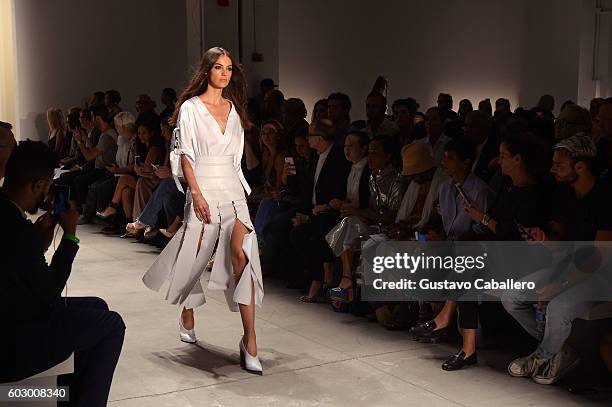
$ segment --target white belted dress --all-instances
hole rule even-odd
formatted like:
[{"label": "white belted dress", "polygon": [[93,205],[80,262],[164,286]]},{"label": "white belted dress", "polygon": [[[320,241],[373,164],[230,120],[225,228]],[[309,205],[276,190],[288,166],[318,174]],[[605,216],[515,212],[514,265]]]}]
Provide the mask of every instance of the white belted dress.
[{"label": "white belted dress", "polygon": [[[181,191],[179,180],[182,176],[180,156],[185,155],[192,167],[199,187],[210,208],[212,221],[207,224],[198,220],[193,209],[191,192],[187,190],[183,225],[164,249],[144,276],[143,283],[151,289],[157,291],[169,280],[166,300],[173,304],[181,304],[188,308],[194,308],[206,303],[203,287],[206,277],[204,271],[213,254],[215,258],[207,287],[212,290],[223,290],[230,310],[238,311],[238,304],[251,304],[251,281],[254,285],[255,304],[261,306],[264,293],[257,239],[247,205],[245,193],[250,194],[250,188],[242,172],[241,165],[244,143],[244,133],[239,116],[232,104],[224,134],[202,101],[196,96],[181,104],[177,126],[173,139],[174,147],[170,157],[173,174]],[[247,258],[247,264],[236,284],[231,259],[230,237],[236,219],[240,220],[250,231],[245,235],[242,246]]]}]

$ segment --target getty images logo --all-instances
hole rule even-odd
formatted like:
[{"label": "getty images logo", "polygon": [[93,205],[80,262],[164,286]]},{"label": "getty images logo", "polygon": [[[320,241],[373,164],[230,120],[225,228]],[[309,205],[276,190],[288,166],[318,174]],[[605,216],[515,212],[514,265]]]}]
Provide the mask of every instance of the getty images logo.
[{"label": "getty images logo", "polygon": [[422,253],[416,256],[405,253],[398,253],[394,256],[375,256],[373,259],[373,272],[379,274],[389,269],[404,270],[413,273],[422,270],[453,271],[460,274],[466,271],[481,270],[485,268],[485,261],[487,253],[477,256],[444,256],[426,255]]}]

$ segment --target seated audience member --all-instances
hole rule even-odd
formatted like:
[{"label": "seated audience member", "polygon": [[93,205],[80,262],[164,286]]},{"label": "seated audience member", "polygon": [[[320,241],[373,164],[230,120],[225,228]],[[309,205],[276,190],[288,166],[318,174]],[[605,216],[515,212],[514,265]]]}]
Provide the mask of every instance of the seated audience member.
[{"label": "seated audience member", "polygon": [[488,117],[489,117],[493,116],[493,112],[491,102],[489,98],[480,101],[478,105],[478,111],[482,112],[484,114]]},{"label": "seated audience member", "polygon": [[329,118],[328,113],[328,100],[326,99],[319,99],[315,104],[312,111],[311,118],[311,123],[320,120]]},{"label": "seated audience member", "polygon": [[416,111],[407,99],[398,99],[392,104],[392,108],[394,120],[399,129],[398,138],[400,148],[415,141],[417,135],[415,130],[414,115]]},{"label": "seated audience member", "polygon": [[89,186],[86,200],[83,212],[79,220],[79,224],[84,224],[89,223],[97,211],[102,211],[107,207],[113,196],[119,177],[124,174],[129,174],[133,172],[136,150],[136,136],[135,117],[129,112],[121,112],[114,117],[114,126],[118,134],[117,142],[118,146],[116,156],[116,163],[109,164],[106,168],[109,175],[95,182]]},{"label": "seated audience member", "polygon": [[497,164],[497,157],[499,154],[499,144],[498,140],[493,133],[493,126],[492,119],[481,112],[477,111],[473,111],[466,116],[464,124],[464,130],[463,139],[476,147],[477,153],[476,159],[472,168],[472,172],[486,182],[489,183],[496,170]]},{"label": "seated audience member", "polygon": [[121,101],[121,95],[116,89],[112,89],[105,92],[104,102],[109,112],[109,122],[114,123],[114,117],[122,111],[121,107],[118,105]]},{"label": "seated audience member", "polygon": [[471,101],[468,99],[462,99],[459,104],[459,108],[457,113],[458,115],[457,119],[460,123],[464,123],[465,119],[467,115],[468,114],[474,110]]},{"label": "seated audience member", "polygon": [[[58,385],[70,385],[70,402],[80,406],[101,406],[106,405],[114,371],[122,348],[125,326],[120,315],[109,310],[104,300],[94,297],[61,297],[62,290],[71,272],[72,264],[79,248],[76,235],[78,213],[73,204],[59,214],[45,213],[33,224],[26,216],[36,214],[48,195],[53,182],[56,155],[43,143],[23,140],[15,149],[6,166],[6,178],[0,193],[0,211],[3,215],[3,232],[0,238],[0,255],[2,262],[0,273],[0,322],[7,327],[0,336],[0,382],[12,382],[22,380],[44,371],[66,360],[71,354],[75,354],[74,375],[60,377]],[[53,241],[55,228],[58,223],[64,232],[49,266],[43,256]]]},{"label": "seated audience member", "polygon": [[432,107],[426,111],[425,126],[427,136],[416,141],[418,142],[422,142],[428,147],[431,155],[439,166],[442,159],[445,144],[452,139],[445,134],[444,135],[443,123],[441,114],[438,107]]},{"label": "seated audience member", "polygon": [[61,160],[69,155],[70,147],[70,141],[68,137],[67,125],[65,117],[61,109],[55,108],[51,108],[47,110],[47,123],[49,127],[49,135],[48,144],[51,149],[56,152],[57,156]]},{"label": "seated audience member", "polygon": [[487,210],[494,199],[494,194],[489,186],[471,171],[476,155],[476,150],[474,146],[464,141],[458,140],[451,140],[445,145],[442,161],[442,172],[450,177],[440,185],[438,197],[443,230],[439,231],[432,230],[426,234],[427,240],[472,240],[472,234],[485,235],[490,232],[479,222],[471,218],[467,212],[463,210],[465,199],[471,205]]},{"label": "seated audience member", "polygon": [[[552,384],[558,380],[579,362],[577,353],[565,342],[571,332],[573,320],[583,315],[596,304],[588,298],[598,298],[601,290],[607,290],[606,284],[599,281],[597,276],[591,277],[573,254],[569,254],[568,260],[577,267],[569,267],[557,278],[553,277],[559,270],[555,268],[541,270],[527,277],[531,281],[539,281],[540,305],[545,304],[546,324],[543,332],[537,328],[534,312],[535,301],[525,301],[526,293],[519,291],[508,291],[503,298],[503,306],[523,327],[526,331],[540,342],[536,351],[529,355],[512,361],[508,367],[509,374],[516,377],[530,377],[538,384]],[[554,148],[552,172],[557,182],[567,186],[568,195],[560,202],[565,204],[558,216],[553,217],[547,228],[536,228],[530,231],[533,241],[558,240],[579,241],[612,240],[612,189],[594,174],[591,167],[597,155],[595,144],[589,136],[577,135],[562,140]]]},{"label": "seated audience member", "polygon": [[592,130],[592,123],[590,113],[589,111],[577,105],[569,105],[559,115],[555,122],[555,137],[556,141],[559,141],[577,134],[582,133],[590,135]]},{"label": "seated audience member", "polygon": [[[326,282],[330,283],[332,279],[332,271],[330,267],[323,270],[323,263],[329,264],[335,258],[325,239],[325,235],[337,224],[340,219],[337,211],[330,210],[329,203],[334,199],[345,200],[347,180],[351,165],[342,152],[342,147],[336,142],[337,136],[330,120],[313,123],[309,128],[308,143],[318,154],[312,166],[313,171],[309,174],[308,183],[302,190],[302,199],[292,220],[294,227],[290,233],[290,239],[292,244],[296,266],[294,270],[296,282],[302,284],[304,276],[308,281]],[[305,277],[302,271],[307,272]]]},{"label": "seated audience member", "polygon": [[[185,196],[177,187],[176,182],[173,187],[169,182],[174,181],[172,174],[171,163],[173,127],[166,121],[162,121],[161,132],[165,145],[165,157],[163,161],[163,165],[154,167],[154,177],[140,177],[136,183],[133,214],[132,216],[135,222],[127,224],[125,228],[126,234],[130,236],[139,236],[140,231],[144,231],[144,238],[153,238],[157,233],[157,219],[163,207],[166,217],[167,228],[158,229],[164,236],[170,238],[176,233],[182,224],[183,207],[185,202]],[[164,188],[158,193],[157,191],[163,184]],[[168,202],[172,198],[177,202]],[[160,202],[153,202],[154,198]]]},{"label": "seated audience member", "polygon": [[403,147],[401,151],[403,165],[402,176],[409,179],[409,183],[404,193],[393,225],[389,228],[387,235],[393,239],[402,239],[414,237],[415,231],[427,231],[434,222],[435,214],[435,208],[441,184],[447,179],[431,155],[428,147],[423,143],[417,142]]},{"label": "seated audience member", "polygon": [[280,90],[276,89],[272,89],[267,92],[264,97],[263,102],[263,107],[262,122],[270,120],[282,121],[282,106],[285,100],[284,94]]},{"label": "seated audience member", "polygon": [[371,139],[379,135],[385,136],[396,137],[399,132],[399,129],[397,125],[386,117],[387,101],[386,97],[379,93],[370,93],[366,100],[366,107],[367,125],[363,131],[366,132]]},{"label": "seated audience member", "polygon": [[453,99],[451,95],[444,93],[440,93],[437,99],[437,106],[439,110],[440,116],[441,114],[442,123],[445,124],[448,122],[457,120],[458,116],[457,113],[452,110],[453,106]]},{"label": "seated audience member", "polygon": [[1,186],[4,178],[6,164],[14,149],[16,145],[15,137],[12,131],[12,126],[10,123],[2,122],[0,120],[0,184]]},{"label": "seated audience member", "polygon": [[[347,196],[352,200],[346,203],[332,202],[331,206],[340,209],[342,220],[327,234],[326,238],[335,255],[341,257],[343,268],[342,279],[338,287],[332,288],[329,293],[332,300],[351,301],[355,252],[361,250],[361,239],[367,237],[372,233],[380,233],[382,228],[391,224],[395,218],[403,195],[403,187],[400,175],[393,165],[395,155],[397,151],[397,142],[394,138],[379,136],[371,141],[368,148],[367,163],[371,173],[369,177],[369,199],[365,202],[363,198],[357,201],[358,205],[352,203],[355,193],[355,181],[351,182],[350,174]],[[349,133],[348,142],[353,136]]]},{"label": "seated audience member", "polygon": [[172,116],[175,110],[175,106],[177,101],[177,94],[175,89],[171,88],[164,88],[161,95],[161,103],[165,106],[164,110],[160,114],[160,119],[162,123],[168,124],[169,120]]},{"label": "seated audience member", "polygon": [[555,105],[555,100],[553,96],[547,94],[542,96],[541,96],[536,107],[547,119],[552,120],[554,119],[554,113],[553,113]]},{"label": "seated audience member", "polygon": [[70,168],[75,165],[81,165],[85,163],[85,161],[81,153],[74,135],[76,133],[81,129],[80,118],[81,108],[74,107],[69,110],[67,118],[68,124],[68,129],[67,133],[70,133],[70,147],[68,156],[59,161],[64,168]]},{"label": "seated audience member", "polygon": [[279,122],[275,120],[269,120],[263,123],[261,131],[261,142],[262,154],[261,161],[263,181],[260,189],[249,198],[249,202],[257,206],[257,212],[255,224],[255,229],[260,239],[263,238],[262,231],[264,223],[268,221],[268,212],[275,206],[280,206],[279,195],[283,193],[283,173],[285,165],[285,158],[289,156],[289,148],[290,142],[286,136],[284,126]]},{"label": "seated audience member", "polygon": [[294,141],[296,154],[293,158],[295,164],[285,163],[282,175],[282,188],[286,191],[272,192],[272,199],[277,203],[276,207],[272,204],[265,219],[261,219],[259,213],[256,219],[255,224],[262,236],[261,240],[257,239],[261,244],[262,265],[266,272],[279,274],[292,268],[290,256],[291,248],[289,234],[292,229],[292,219],[295,215],[296,208],[300,203],[300,199],[310,182],[309,178],[314,171],[315,158],[316,154],[315,150],[311,149],[306,136],[297,136]]},{"label": "seated audience member", "polygon": [[[485,226],[471,218],[463,208],[466,201],[477,207],[488,209],[493,200],[493,192],[485,182],[471,172],[472,167],[476,157],[476,150],[474,146],[461,140],[452,140],[446,144],[442,161],[442,171],[450,178],[441,184],[439,192],[439,213],[441,217],[443,229],[441,232],[432,229],[426,233],[426,240],[430,241],[451,240],[473,240],[478,237],[484,238],[490,232]],[[434,341],[445,336],[456,309],[457,301],[447,301],[444,306],[434,319],[417,325],[409,331],[419,339]],[[457,185],[462,189],[460,193]]]},{"label": "seated audience member", "polygon": [[[270,204],[272,203],[270,199],[273,192],[279,192],[282,188],[282,175],[285,162],[285,157],[289,156],[288,147],[288,142],[285,134],[283,125],[279,122],[275,120],[269,120],[264,122],[261,130],[262,162],[263,185],[259,188],[255,188],[255,192],[248,197],[249,204],[261,211],[260,220],[264,217]],[[263,201],[264,207],[259,207]],[[260,228],[259,233],[262,233]]]},{"label": "seated audience member", "polygon": [[[368,165],[368,145],[370,141],[368,135],[362,132],[353,131],[349,133],[345,140],[344,150],[345,156],[352,164],[347,180],[347,192],[345,201],[334,199],[328,203],[330,209],[348,212],[354,209],[367,209],[370,198],[369,190],[370,169]],[[299,299],[304,302],[319,302],[323,296],[328,287],[321,282],[316,280],[312,282],[308,295],[303,296]],[[323,266],[331,269],[332,265],[328,264]],[[342,241],[338,244],[342,245]]]},{"label": "seated audience member", "polygon": [[350,131],[356,129],[351,125],[350,112],[352,106],[351,101],[348,95],[337,92],[329,95],[327,100],[328,106],[328,117],[332,122],[338,135],[338,142],[342,145],[344,145],[344,139]]},{"label": "seated audience member", "polygon": [[[160,128],[156,127],[155,129],[162,137],[156,136],[153,142],[157,148],[161,148],[161,157],[159,157],[157,162],[152,162],[151,166],[153,171],[150,175],[147,170],[137,179],[134,197],[134,202],[132,214],[127,214],[128,218],[138,219],[151,197],[153,192],[158,186],[162,178],[158,174],[158,173],[167,178],[171,178],[170,157],[170,150],[173,132],[173,129],[167,122],[162,124]],[[147,237],[151,237],[156,234],[156,229],[145,230]],[[168,223],[177,225],[179,222],[172,218]],[[127,235],[134,235],[129,230]]]},{"label": "seated audience member", "polygon": [[[503,190],[493,203],[490,213],[477,207],[475,203],[464,203],[464,209],[474,221],[479,222],[490,230],[494,239],[501,240],[515,241],[523,239],[519,230],[519,224],[527,228],[542,226],[547,221],[547,209],[546,190],[542,187],[541,180],[545,172],[548,152],[544,148],[531,134],[521,133],[508,133],[504,137],[500,146],[500,165],[502,173],[510,178],[511,186]],[[463,340],[462,348],[455,354],[449,357],[442,365],[442,369],[450,371],[460,369],[465,366],[477,363],[476,342],[476,333],[478,326],[479,307],[477,302],[466,302],[458,302],[459,316],[459,326],[462,332]]]},{"label": "seated audience member", "polygon": [[160,116],[156,113],[155,109],[156,105],[155,101],[147,94],[140,94],[136,102],[136,108],[138,115],[136,121],[136,125],[138,126],[142,123],[146,122],[153,123],[159,126],[160,120]]},{"label": "seated audience member", "polygon": [[499,135],[500,130],[504,128],[512,118],[513,115],[511,109],[510,101],[505,98],[498,98],[495,103],[494,121],[494,125],[497,130]]},{"label": "seated audience member", "polygon": [[104,220],[108,220],[116,216],[121,204],[128,224],[133,221],[132,215],[134,207],[134,197],[136,185],[140,178],[155,179],[155,166],[159,166],[163,162],[164,156],[164,150],[163,141],[161,137],[159,127],[157,123],[144,122],[138,125],[138,141],[136,149],[138,153],[133,168],[135,175],[129,174],[124,174],[120,176],[111,201],[108,207],[103,212],[99,212],[95,215]]},{"label": "seated audience member", "polygon": [[87,107],[91,109],[92,108],[96,106],[106,105],[105,104],[105,92],[101,91],[97,91],[92,94],[87,104]]},{"label": "seated audience member", "polygon": [[94,163],[91,165],[84,165],[82,169],[62,174],[58,183],[71,186],[71,195],[78,205],[84,206],[89,186],[93,183],[106,177],[107,172],[106,167],[115,163],[117,148],[117,134],[115,130],[108,121],[108,111],[105,106],[100,105],[92,108],[93,124],[100,132],[100,136],[97,144],[92,144],[91,140],[87,139],[84,131],[80,131],[75,134],[79,148],[86,161]]},{"label": "seated audience member", "polygon": [[309,123],[305,120],[307,113],[304,103],[301,99],[293,98],[288,98],[283,104],[281,108],[282,120],[281,122],[285,130],[285,138],[287,141],[287,145],[291,145],[296,135],[307,135],[308,131]]},{"label": "seated audience member", "polygon": [[[81,136],[82,139],[86,140],[87,147],[97,146],[101,135],[101,132],[94,122],[94,117],[92,111],[88,108],[84,108],[86,109],[82,109],[79,115],[80,128],[74,129],[73,134],[73,138],[76,138],[76,133],[83,133]],[[84,160],[87,164],[87,160],[83,157]],[[79,145],[77,140],[77,142],[77,148]],[[92,167],[94,162],[91,162]]]}]

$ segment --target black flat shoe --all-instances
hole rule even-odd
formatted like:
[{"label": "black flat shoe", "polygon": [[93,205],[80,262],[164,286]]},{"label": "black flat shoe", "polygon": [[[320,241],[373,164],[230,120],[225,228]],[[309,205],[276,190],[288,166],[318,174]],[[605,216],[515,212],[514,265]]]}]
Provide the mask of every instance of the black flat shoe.
[{"label": "black flat shoe", "polygon": [[477,364],[477,356],[476,352],[472,353],[469,357],[465,358],[465,354],[462,349],[456,354],[449,357],[441,366],[443,370],[448,371],[453,371],[458,370],[465,366]]},{"label": "black flat shoe", "polygon": [[447,335],[448,331],[447,327],[436,330],[437,326],[435,320],[431,320],[424,323],[416,324],[418,325],[411,327],[409,332],[420,339],[435,340],[439,338],[443,337]]}]

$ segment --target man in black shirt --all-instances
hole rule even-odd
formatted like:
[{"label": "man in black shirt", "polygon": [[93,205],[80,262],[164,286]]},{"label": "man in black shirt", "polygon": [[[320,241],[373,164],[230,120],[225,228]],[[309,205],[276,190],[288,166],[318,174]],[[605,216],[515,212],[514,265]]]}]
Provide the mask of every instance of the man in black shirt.
[{"label": "man in black shirt", "polygon": [[[589,264],[572,249],[556,267],[539,271],[529,276],[526,280],[538,282],[539,306],[546,304],[545,330],[538,330],[533,307],[537,303],[526,300],[528,292],[512,291],[505,294],[502,302],[507,311],[522,325],[525,330],[541,342],[536,351],[530,355],[512,361],[508,367],[509,374],[516,377],[530,377],[539,384],[551,384],[559,379],[579,362],[577,355],[565,342],[571,332],[573,320],[582,316],[594,305],[593,294],[607,287],[592,270],[584,270],[584,265]],[[565,208],[554,216],[546,231],[533,227],[529,232],[533,241],[551,240],[590,241],[595,240],[612,240],[612,192],[602,180],[593,174],[592,165],[598,153],[593,140],[587,135],[576,135],[560,141],[554,148],[552,172],[561,187],[568,187],[564,198]],[[593,260],[593,255],[589,254],[585,260]],[[559,282],[559,274],[563,275]]]},{"label": "man in black shirt", "polygon": [[[119,314],[111,311],[102,299],[94,297],[61,297],[61,292],[70,275],[73,261],[79,249],[79,240],[76,236],[78,213],[73,205],[41,216],[34,224],[28,219],[27,214],[35,215],[51,189],[56,157],[44,143],[23,140],[15,149],[6,166],[6,178],[0,193],[0,211],[3,217],[3,232],[0,236],[0,256],[2,263],[0,270],[0,323],[3,329],[0,339],[0,383],[18,381],[42,372],[65,360],[74,352],[75,358],[75,374],[63,379],[61,385],[70,385],[70,401],[78,406],[106,406],[113,375],[122,347],[125,326]],[[46,261],[44,255],[53,240],[56,223],[65,231],[49,265]]]}]

